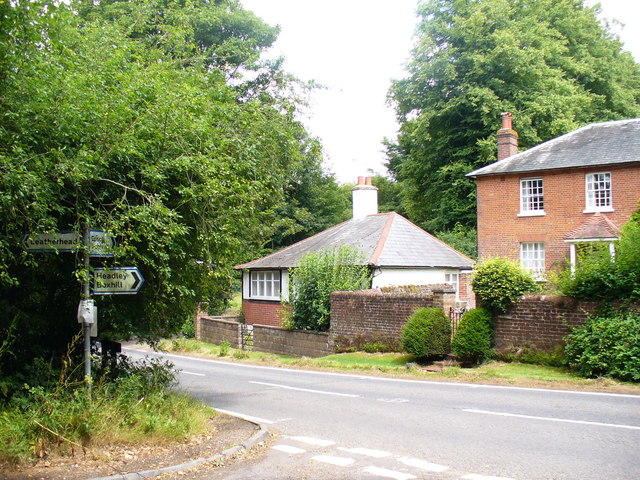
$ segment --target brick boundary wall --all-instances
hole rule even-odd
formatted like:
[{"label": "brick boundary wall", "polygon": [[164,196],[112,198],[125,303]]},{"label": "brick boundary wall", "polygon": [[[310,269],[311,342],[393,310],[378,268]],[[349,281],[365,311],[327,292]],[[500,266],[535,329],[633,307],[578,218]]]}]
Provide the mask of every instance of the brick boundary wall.
[{"label": "brick boundary wall", "polygon": [[413,286],[343,292],[332,292],[331,297],[331,347],[340,349],[340,343],[349,339],[368,338],[374,341],[381,341],[392,346],[400,344],[402,328],[414,311],[420,307],[434,308],[442,308],[447,315],[450,307],[455,307],[455,290],[449,285]]},{"label": "brick boundary wall", "polygon": [[[525,295],[504,314],[497,315],[494,319],[494,342],[497,350],[505,350],[515,347],[525,347],[544,349],[548,349],[558,346],[564,345],[564,337],[570,333],[572,328],[583,325],[587,317],[596,312],[603,303],[594,301],[584,301],[562,296]],[[640,309],[640,304],[632,304],[635,308]],[[622,302],[613,303],[614,308]]]},{"label": "brick boundary wall", "polygon": [[213,344],[220,344],[226,340],[234,348],[239,348],[241,341],[241,324],[238,317],[233,316],[227,317],[213,317],[202,315],[196,315],[196,339]]},{"label": "brick boundary wall", "polygon": [[325,332],[317,332],[297,330],[290,330],[279,327],[257,325],[253,325],[253,348],[258,351],[272,353],[297,356],[318,357],[325,356],[331,353],[329,346],[329,334]]}]

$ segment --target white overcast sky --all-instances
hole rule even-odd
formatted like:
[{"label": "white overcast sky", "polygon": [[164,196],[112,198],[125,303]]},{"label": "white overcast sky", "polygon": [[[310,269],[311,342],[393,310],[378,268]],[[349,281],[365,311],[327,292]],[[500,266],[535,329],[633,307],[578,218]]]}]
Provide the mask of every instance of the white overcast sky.
[{"label": "white overcast sky", "polygon": [[[403,67],[409,59],[417,18],[415,14],[418,0],[240,0],[244,7],[254,12],[270,25],[280,25],[281,32],[277,41],[269,53],[269,57],[285,56],[285,69],[304,80],[314,80],[327,88],[313,93],[310,107],[302,119],[311,134],[320,138],[324,148],[325,168],[334,173],[340,183],[354,183],[358,175],[367,175],[369,170],[382,174],[386,174],[384,148],[381,141],[386,137],[394,139],[398,128],[392,107],[386,105],[386,96],[392,79],[399,79],[405,75]],[[626,25],[622,28],[614,28],[628,50],[640,62],[640,0],[600,0],[604,18],[620,20]],[[588,0],[588,4],[595,4],[596,0]]]}]

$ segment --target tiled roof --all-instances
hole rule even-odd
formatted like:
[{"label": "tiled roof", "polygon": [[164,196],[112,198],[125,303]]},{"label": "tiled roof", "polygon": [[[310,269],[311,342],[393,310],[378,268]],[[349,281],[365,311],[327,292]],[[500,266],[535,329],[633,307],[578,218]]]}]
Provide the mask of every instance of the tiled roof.
[{"label": "tiled roof", "polygon": [[563,239],[567,241],[584,240],[607,239],[617,238],[619,234],[620,230],[610,219],[603,214],[597,212],[579,227],[566,235]]},{"label": "tiled roof", "polygon": [[472,268],[474,261],[458,252],[398,214],[391,212],[347,221],[267,256],[235,267],[237,269],[284,268],[295,267],[302,256],[309,252],[333,248],[343,244],[357,248],[364,253],[367,265],[383,267],[414,268],[421,267]]},{"label": "tiled roof", "polygon": [[546,142],[522,152],[474,171],[465,176],[473,178],[486,175],[490,175],[585,167],[640,162],[640,118],[591,124]]}]

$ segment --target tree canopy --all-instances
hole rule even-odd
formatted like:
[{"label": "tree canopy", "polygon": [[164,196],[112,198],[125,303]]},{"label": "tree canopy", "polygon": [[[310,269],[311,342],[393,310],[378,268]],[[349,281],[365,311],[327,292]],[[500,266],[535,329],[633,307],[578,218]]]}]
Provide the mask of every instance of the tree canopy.
[{"label": "tree canopy", "polygon": [[295,116],[299,103],[296,92],[305,87],[283,71],[280,62],[259,62],[260,54],[275,41],[278,32],[232,0],[140,0],[80,0],[59,4],[41,0],[0,1],[0,286],[0,331],[5,339],[13,338],[12,364],[34,356],[33,349],[60,348],[78,328],[75,318],[81,280],[88,275],[81,262],[82,253],[25,253],[19,240],[27,232],[81,231],[85,225],[106,231],[118,240],[114,259],[92,261],[93,266],[138,266],[146,281],[138,295],[99,297],[99,330],[105,338],[136,336],[153,339],[176,331],[201,300],[220,306],[229,290],[233,264],[249,259],[274,234],[274,221],[297,181],[308,169],[318,171],[321,158],[316,140],[310,137]]},{"label": "tree canopy", "polygon": [[468,228],[475,226],[475,190],[473,182],[463,175],[496,160],[495,132],[500,128],[500,112],[514,113],[514,128],[518,131],[520,148],[527,148],[592,122],[637,117],[640,113],[640,67],[606,25],[598,21],[598,7],[587,7],[582,0],[428,0],[420,4],[418,11],[421,18],[417,30],[417,40],[408,66],[409,76],[393,83],[388,96],[395,107],[401,127],[397,142],[387,144],[388,167],[401,184],[404,205],[410,218],[428,230],[442,231],[451,229],[458,223]]}]

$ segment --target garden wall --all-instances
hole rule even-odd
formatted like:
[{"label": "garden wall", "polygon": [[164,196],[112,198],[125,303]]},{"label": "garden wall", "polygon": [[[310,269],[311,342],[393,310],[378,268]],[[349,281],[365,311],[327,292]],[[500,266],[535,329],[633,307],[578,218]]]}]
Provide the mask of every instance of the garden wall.
[{"label": "garden wall", "polygon": [[255,325],[253,327],[253,348],[258,351],[295,356],[320,357],[332,353],[329,348],[329,334],[325,332],[318,332],[295,330],[289,330],[278,327]]},{"label": "garden wall", "polygon": [[241,344],[241,330],[242,324],[238,322],[238,317],[210,317],[202,314],[198,314],[195,319],[196,339],[213,344],[220,344],[226,340],[234,348],[238,348]]},{"label": "garden wall", "polygon": [[435,307],[442,308],[447,314],[450,308],[455,307],[455,289],[449,285],[432,285],[426,286],[396,287],[344,292],[332,292],[331,297],[331,344],[334,348],[343,349],[352,345],[369,341],[380,341],[391,346],[400,345],[402,328],[411,314],[418,308],[425,307]]},{"label": "garden wall", "polygon": [[[564,337],[570,333],[571,329],[584,324],[587,317],[595,313],[602,304],[594,301],[581,301],[568,297],[556,296],[528,295],[523,297],[504,314],[498,315],[494,318],[495,345],[498,350],[504,350],[513,347],[520,347],[524,346],[543,349],[552,348],[559,345],[564,345]],[[640,304],[636,304],[635,308],[640,308]]]}]

